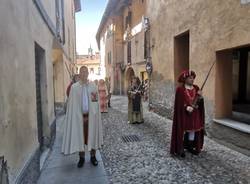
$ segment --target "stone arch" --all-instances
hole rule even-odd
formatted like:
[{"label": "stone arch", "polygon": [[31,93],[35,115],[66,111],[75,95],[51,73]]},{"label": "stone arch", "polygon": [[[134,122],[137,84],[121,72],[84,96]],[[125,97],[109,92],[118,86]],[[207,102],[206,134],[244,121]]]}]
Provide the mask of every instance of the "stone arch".
[{"label": "stone arch", "polygon": [[135,75],[134,69],[131,67],[127,68],[127,69],[125,73],[125,92],[127,90],[130,85],[132,79]]}]

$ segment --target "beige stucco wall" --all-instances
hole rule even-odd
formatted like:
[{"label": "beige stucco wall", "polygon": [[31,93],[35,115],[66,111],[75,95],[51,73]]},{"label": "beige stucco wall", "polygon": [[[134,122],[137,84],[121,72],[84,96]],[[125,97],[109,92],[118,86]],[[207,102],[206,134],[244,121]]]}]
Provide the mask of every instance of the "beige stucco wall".
[{"label": "beige stucco wall", "polygon": [[74,9],[74,5],[73,0],[64,0],[65,19],[65,40],[66,44],[64,46],[65,51],[66,51],[68,57],[70,57],[66,59],[71,60],[73,61],[71,62],[76,62],[76,54],[75,49],[76,51],[75,45],[76,47],[75,42],[76,37],[75,30],[75,20]]},{"label": "beige stucco wall", "polygon": [[[174,74],[174,37],[188,30],[189,30],[190,48],[189,58],[190,62],[190,69],[194,70],[197,73],[196,84],[201,85],[209,69],[209,68],[216,59],[216,51],[248,44],[250,43],[250,28],[249,21],[250,9],[249,5],[241,5],[240,1],[230,0],[224,0],[204,1],[200,0],[190,1],[187,0],[179,2],[172,0],[162,1],[148,0],[147,15],[149,17],[151,28],[151,43],[155,45],[152,49],[152,55],[153,69],[151,93],[152,97],[157,95],[161,98],[153,99],[153,103],[159,104],[165,106],[170,103],[166,101],[172,101],[172,95],[167,96],[167,89],[161,90],[161,94],[158,94],[159,91],[157,86],[164,86],[168,84],[173,90]],[[207,109],[211,117],[215,110],[214,108],[215,88],[220,86],[215,86],[215,69],[214,69],[203,91],[206,99],[211,103]],[[173,93],[174,91],[169,90]]]},{"label": "beige stucco wall", "polygon": [[[133,35],[130,41],[131,41],[131,66],[133,69],[135,73],[135,75],[141,78],[141,72],[145,72],[145,68],[144,49],[144,37],[145,35],[143,27],[137,34]],[[132,13],[131,28],[132,31],[137,25],[142,24],[142,17],[145,16],[146,5],[146,1],[141,1],[133,0],[131,5],[130,8],[126,7],[123,12],[123,15],[124,27],[126,23],[126,17],[128,14],[129,9]],[[128,64],[127,53],[127,41],[124,41],[124,60],[126,64]],[[126,81],[125,84],[125,88],[129,87],[128,86],[128,81]]]},{"label": "beige stucco wall", "polygon": [[56,14],[55,10],[56,6],[56,0],[53,1],[49,0],[41,0],[42,3],[48,15],[52,21],[55,26],[56,24]]},{"label": "beige stucco wall", "polygon": [[57,103],[64,102],[65,98],[65,96],[64,75],[65,75],[64,72],[60,72],[63,71],[64,71],[64,65],[62,56],[61,55],[60,59],[55,62],[53,66],[54,70],[54,88],[55,102]]},{"label": "beige stucco wall", "polygon": [[146,0],[144,0],[142,3],[142,0],[132,0],[131,3],[131,4],[130,8],[126,7],[125,7],[123,11],[124,27],[126,27],[125,25],[126,21],[126,17],[128,14],[129,8],[132,13],[132,18],[131,27],[133,27],[137,25],[137,24],[141,22],[142,18],[142,15],[144,15],[146,8]]},{"label": "beige stucco wall", "polygon": [[[136,64],[141,64],[139,63],[145,62],[144,55],[144,30],[141,30],[141,31],[131,38],[131,64],[135,66],[133,67],[136,67]],[[124,59],[126,62],[124,63],[128,64],[127,55],[127,42],[124,42]]]},{"label": "beige stucco wall", "polygon": [[[127,65],[127,44],[124,39],[124,35],[126,27],[125,23],[126,21],[126,16],[128,15],[129,7],[125,7],[120,10],[120,15],[115,15],[111,14],[106,21],[105,25],[104,25],[100,35],[100,45],[101,65],[105,62],[106,72],[106,76],[111,78],[111,91],[115,92],[116,94],[120,94],[126,92],[126,85],[125,78],[126,74],[120,68],[120,64]],[[139,63],[144,61],[144,30],[136,34],[131,40],[131,54],[133,67],[139,77],[141,71],[145,71],[144,67],[141,67]],[[132,11],[131,29],[141,23],[145,10],[146,5],[146,1],[144,1],[132,0],[132,3],[130,7],[130,11]],[[108,28],[112,23],[115,27],[113,35],[107,38],[107,32]],[[108,53],[111,52],[112,60],[111,64],[108,63]]]},{"label": "beige stucco wall", "polygon": [[[114,25],[116,24],[112,18],[109,18],[106,23],[100,35],[100,43],[101,41],[100,50],[101,60],[101,64],[104,63],[105,67],[105,71],[106,77],[110,77],[111,81],[111,91],[115,90],[114,89],[114,76],[112,75],[114,70],[114,49],[114,35],[112,35],[108,36],[108,27],[113,24]],[[111,52],[111,63],[108,63],[108,53]]]},{"label": "beige stucco wall", "polygon": [[[10,183],[13,183],[26,163],[39,145],[37,135],[36,99],[35,74],[35,42],[45,50],[45,62],[41,65],[45,67],[45,71],[42,75],[43,81],[42,86],[44,94],[43,107],[44,136],[50,137],[50,125],[54,119],[54,105],[53,82],[53,68],[52,57],[53,37],[47,26],[46,26],[34,4],[33,1],[28,1],[22,0],[18,1],[12,0],[4,0],[0,2],[0,20],[1,24],[0,33],[0,66],[0,116],[0,155],[4,155],[8,163],[10,180]],[[54,17],[55,13],[53,13],[54,5],[54,1],[41,1],[55,23]]]}]

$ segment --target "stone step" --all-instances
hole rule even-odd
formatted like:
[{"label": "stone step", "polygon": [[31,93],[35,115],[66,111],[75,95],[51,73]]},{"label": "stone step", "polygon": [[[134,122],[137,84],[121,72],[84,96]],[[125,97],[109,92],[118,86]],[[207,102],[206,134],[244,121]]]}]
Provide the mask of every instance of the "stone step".
[{"label": "stone step", "polygon": [[245,133],[250,134],[250,125],[242,122],[231,119],[223,118],[219,119],[213,119],[214,122],[228,127],[232,128]]},{"label": "stone step", "polygon": [[232,114],[232,118],[233,120],[246,123],[250,125],[250,114],[243,113],[241,112],[237,112],[233,111]]}]

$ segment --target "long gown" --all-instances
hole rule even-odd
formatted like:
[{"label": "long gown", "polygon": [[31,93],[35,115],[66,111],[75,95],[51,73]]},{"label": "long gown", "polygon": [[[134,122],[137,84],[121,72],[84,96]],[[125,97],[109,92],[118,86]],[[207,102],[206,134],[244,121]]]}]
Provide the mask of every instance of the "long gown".
[{"label": "long gown", "polygon": [[188,113],[186,109],[187,106],[191,106],[192,104],[193,99],[198,95],[197,92],[199,90],[198,86],[194,85],[194,88],[191,90],[187,89],[183,86],[178,87],[176,91],[175,99],[174,114],[172,129],[172,134],[170,152],[171,154],[180,155],[183,151],[183,150],[187,145],[187,132],[195,131],[195,138],[193,147],[195,148],[198,153],[200,152],[203,146],[204,138],[204,124],[205,120],[204,109],[204,101],[202,100],[198,103],[198,107],[194,109],[193,113]]},{"label": "long gown", "polygon": [[143,116],[142,99],[142,92],[140,88],[139,90],[140,92],[135,95],[131,94],[135,91],[137,87],[130,87],[127,94],[128,94],[128,122],[131,123],[143,123]]},{"label": "long gown", "polygon": [[100,111],[103,112],[108,112],[107,107],[107,99],[108,101],[107,96],[107,89],[105,84],[101,84],[103,85],[99,85],[98,88],[100,100]]}]

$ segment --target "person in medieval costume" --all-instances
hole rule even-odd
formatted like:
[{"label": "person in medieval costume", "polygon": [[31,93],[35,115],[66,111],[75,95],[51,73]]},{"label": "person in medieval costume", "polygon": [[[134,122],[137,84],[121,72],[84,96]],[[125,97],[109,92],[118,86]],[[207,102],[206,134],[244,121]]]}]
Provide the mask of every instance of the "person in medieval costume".
[{"label": "person in medieval costume", "polygon": [[98,79],[95,79],[94,82],[96,85],[97,87],[98,85]]},{"label": "person in medieval costume", "polygon": [[105,80],[106,85],[108,92],[108,105],[109,109],[111,106],[111,101],[110,103],[112,93],[111,90],[110,78],[106,77]]},{"label": "person in medieval costume", "polygon": [[79,81],[79,76],[80,75],[77,74],[73,75],[72,80],[68,86],[66,92],[67,97],[69,97],[70,89],[71,91],[71,86],[75,83]]},{"label": "person in medieval costume", "polygon": [[79,77],[79,75],[78,74],[74,74],[71,81],[66,90],[66,93],[67,97],[65,101],[65,103],[63,107],[63,111],[65,114],[67,107],[69,94],[70,94],[71,87],[72,85],[80,80]]},{"label": "person in medieval costume", "polygon": [[127,92],[128,98],[128,123],[143,123],[143,112],[142,103],[143,87],[141,84],[140,79],[137,77],[133,77],[131,85],[128,90]]},{"label": "person in medieval costume", "polygon": [[193,84],[194,80],[196,76],[195,72],[186,70],[179,75],[178,81],[182,84],[176,89],[174,109],[174,115],[172,129],[172,134],[170,152],[171,154],[178,155],[182,157],[185,157],[184,149],[186,149],[193,154],[197,155],[200,153],[203,146],[204,136],[204,102],[202,96],[202,92],[200,91],[198,86]]},{"label": "person in medieval costume", "polygon": [[102,79],[100,79],[98,84],[98,88],[100,99],[100,109],[101,113],[105,112],[109,112],[107,110],[108,94],[107,88],[104,80]]},{"label": "person in medieval costume", "polygon": [[71,90],[69,95],[69,99],[66,113],[64,121],[64,130],[62,148],[62,153],[67,154],[72,154],[79,151],[79,161],[77,165],[79,168],[82,167],[85,161],[85,152],[90,150],[90,157],[91,163],[95,166],[99,164],[96,158],[96,150],[100,148],[103,143],[103,134],[100,110],[99,103],[99,98],[97,86],[93,83],[88,81],[88,69],[85,65],[80,68],[80,81],[72,85]]}]

